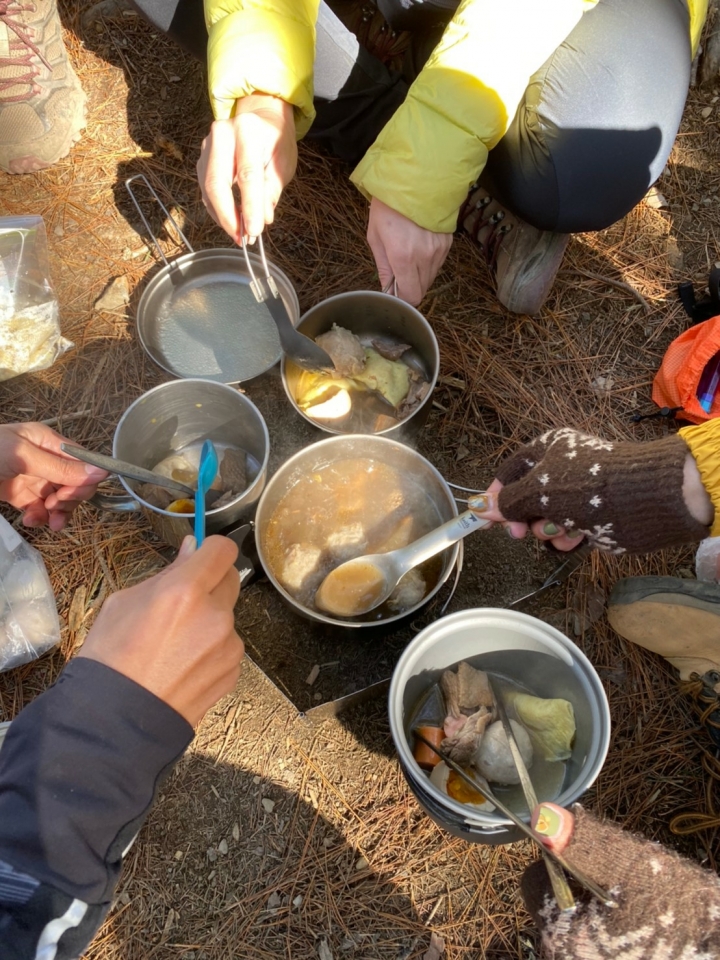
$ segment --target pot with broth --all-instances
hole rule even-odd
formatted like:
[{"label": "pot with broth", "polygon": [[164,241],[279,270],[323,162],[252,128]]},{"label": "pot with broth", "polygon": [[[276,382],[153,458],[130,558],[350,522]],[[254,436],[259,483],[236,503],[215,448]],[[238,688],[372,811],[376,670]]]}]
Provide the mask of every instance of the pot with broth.
[{"label": "pot with broth", "polygon": [[315,595],[326,574],[347,560],[371,553],[386,552],[405,545],[457,515],[457,507],[448,486],[435,468],[420,454],[395,440],[370,436],[336,436],[308,446],[289,459],[270,479],[256,512],[256,542],[261,563],[274,586],[299,613],[318,622],[352,628],[371,627],[403,618],[430,600],[450,576],[462,552],[458,542],[407,575],[386,603],[363,616],[344,619],[324,613],[315,606]]},{"label": "pot with broth", "polygon": [[[315,594],[329,572],[348,560],[372,553],[384,553],[405,546],[438,526],[441,520],[437,507],[415,478],[385,463],[368,458],[342,460],[319,466],[311,473],[299,479],[278,504],[269,521],[263,537],[265,554],[275,576],[292,597],[307,609],[316,610]],[[402,578],[387,602],[362,617],[372,621],[382,620],[417,606],[438,582],[442,564],[438,558],[432,558]]]}]

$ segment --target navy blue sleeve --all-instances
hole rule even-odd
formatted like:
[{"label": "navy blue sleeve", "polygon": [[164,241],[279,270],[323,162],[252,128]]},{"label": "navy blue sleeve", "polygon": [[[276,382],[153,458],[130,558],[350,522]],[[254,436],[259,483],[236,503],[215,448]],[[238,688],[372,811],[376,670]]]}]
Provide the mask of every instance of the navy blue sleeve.
[{"label": "navy blue sleeve", "polygon": [[76,957],[85,949],[108,910],[120,872],[123,854],[140,828],[161,783],[192,740],[193,728],[174,710],[137,683],[92,659],[77,657],[65,669],[54,686],[34,700],[11,724],[0,753],[0,938],[3,959],[34,960],[40,945],[57,944],[56,960]]}]

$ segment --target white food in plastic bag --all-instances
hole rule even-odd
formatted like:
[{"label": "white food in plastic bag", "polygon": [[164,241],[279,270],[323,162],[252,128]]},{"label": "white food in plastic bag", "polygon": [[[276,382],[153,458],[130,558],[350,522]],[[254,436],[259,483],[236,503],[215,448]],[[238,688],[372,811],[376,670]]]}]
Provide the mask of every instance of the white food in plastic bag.
[{"label": "white food in plastic bag", "polygon": [[60,641],[60,625],[51,585],[41,554],[23,539],[4,518],[0,517],[0,671],[8,670],[40,657]]}]

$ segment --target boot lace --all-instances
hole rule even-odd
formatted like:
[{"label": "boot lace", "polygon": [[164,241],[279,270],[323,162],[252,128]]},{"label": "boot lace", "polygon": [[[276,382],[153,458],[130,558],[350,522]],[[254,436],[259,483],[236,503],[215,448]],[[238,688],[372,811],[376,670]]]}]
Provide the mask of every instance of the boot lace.
[{"label": "boot lace", "polygon": [[[36,5],[32,2],[22,2],[22,0],[0,0],[0,20],[9,32],[13,33],[16,39],[10,42],[10,56],[0,58],[0,67],[4,72],[9,68],[23,68],[25,72],[15,74],[14,70],[10,71],[11,75],[0,77],[0,100],[6,103],[30,100],[39,90],[36,80],[39,70],[32,60],[36,57],[50,70],[50,65],[31,37],[28,28],[19,17],[26,12],[34,12]],[[21,92],[12,95],[6,94],[9,89],[19,86],[27,88]]]},{"label": "boot lace", "polygon": [[512,230],[512,226],[503,222],[506,216],[502,208],[490,214],[488,209],[492,203],[492,197],[486,195],[475,201],[474,196],[474,187],[460,210],[458,220],[458,229],[463,228],[466,220],[469,216],[473,216],[473,221],[470,229],[465,228],[482,252],[491,269],[495,268],[503,237]]},{"label": "boot lace", "polygon": [[678,835],[689,835],[704,830],[714,830],[720,827],[720,812],[717,808],[714,795],[716,786],[720,783],[720,695],[716,692],[720,679],[720,674],[716,671],[709,671],[701,676],[693,672],[689,680],[680,682],[680,692],[691,697],[693,701],[693,707],[700,723],[710,736],[713,744],[699,743],[702,751],[702,765],[707,775],[705,779],[705,812],[698,811],[678,814],[671,820],[669,825],[672,832]]}]

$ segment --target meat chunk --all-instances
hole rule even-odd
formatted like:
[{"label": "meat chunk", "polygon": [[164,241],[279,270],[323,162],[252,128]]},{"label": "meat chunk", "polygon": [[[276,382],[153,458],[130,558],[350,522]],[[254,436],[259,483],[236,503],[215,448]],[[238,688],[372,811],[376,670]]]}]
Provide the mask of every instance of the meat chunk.
[{"label": "meat chunk", "polygon": [[291,545],[285,556],[281,574],[279,578],[285,587],[292,592],[300,590],[308,578],[316,571],[322,550],[307,543],[299,543]]},{"label": "meat chunk", "polygon": [[330,355],[336,371],[342,377],[354,377],[361,373],[364,368],[366,360],[365,350],[357,337],[349,331],[334,323],[331,330],[315,338],[316,343]]},{"label": "meat chunk", "polygon": [[384,358],[391,361],[396,361],[400,359],[404,353],[411,349],[410,344],[398,343],[386,337],[376,337],[371,342],[375,350]]},{"label": "meat chunk", "polygon": [[483,671],[476,669],[463,660],[458,666],[458,695],[459,705],[462,712],[476,711],[479,706],[488,707],[491,711],[494,706],[494,700],[488,680],[487,674]]},{"label": "meat chunk", "polygon": [[229,447],[225,452],[221,461],[219,471],[224,493],[231,492],[236,495],[244,491],[247,485],[246,464],[246,457],[244,452]]},{"label": "meat chunk", "polygon": [[421,573],[416,569],[412,569],[401,578],[388,601],[388,606],[397,612],[402,612],[416,606],[421,602],[427,590],[426,583]]},{"label": "meat chunk", "polygon": [[460,730],[452,736],[447,736],[442,743],[442,749],[448,754],[450,758],[463,767],[469,766],[480,749],[483,737],[492,720],[492,714],[487,708],[481,707],[477,712],[468,717]]}]

